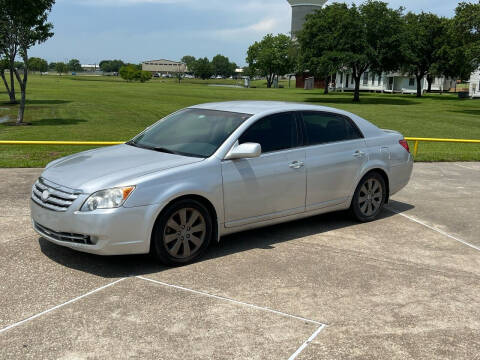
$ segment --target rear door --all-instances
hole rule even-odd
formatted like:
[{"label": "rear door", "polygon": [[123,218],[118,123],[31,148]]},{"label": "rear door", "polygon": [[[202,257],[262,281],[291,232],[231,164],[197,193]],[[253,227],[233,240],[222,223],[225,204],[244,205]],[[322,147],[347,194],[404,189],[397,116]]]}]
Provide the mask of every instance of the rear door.
[{"label": "rear door", "polygon": [[222,161],[223,188],[224,192],[225,227],[239,226],[305,211],[306,180],[305,163],[305,149],[300,147],[299,130],[300,123],[292,112],[267,116],[257,121],[240,136],[239,143],[251,142],[260,144],[262,148],[262,153],[259,157],[248,159],[226,160]]},{"label": "rear door", "polygon": [[306,141],[306,164],[307,170],[306,211],[343,203],[352,195],[352,190],[363,166],[367,162],[366,144],[362,134],[352,120],[345,116],[339,114],[324,112],[305,111],[301,113]]}]

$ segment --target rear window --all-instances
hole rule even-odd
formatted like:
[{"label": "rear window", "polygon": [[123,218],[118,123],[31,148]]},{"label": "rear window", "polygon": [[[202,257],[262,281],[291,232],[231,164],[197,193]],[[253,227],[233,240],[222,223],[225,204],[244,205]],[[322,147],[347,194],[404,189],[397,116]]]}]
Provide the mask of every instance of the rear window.
[{"label": "rear window", "polygon": [[302,115],[305,127],[307,142],[310,145],[342,141],[358,139],[363,137],[356,125],[354,125],[352,121],[346,117],[337,114],[320,112],[302,112]]}]

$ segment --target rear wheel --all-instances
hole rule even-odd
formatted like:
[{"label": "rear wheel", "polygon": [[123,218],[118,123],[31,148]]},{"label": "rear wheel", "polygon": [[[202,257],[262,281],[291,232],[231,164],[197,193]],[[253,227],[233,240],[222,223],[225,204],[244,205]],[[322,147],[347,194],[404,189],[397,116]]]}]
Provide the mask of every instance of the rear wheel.
[{"label": "rear wheel", "polygon": [[208,247],[212,236],[212,222],[211,217],[208,211],[200,202],[188,199],[184,199],[177,202],[168,207],[157,221],[152,237],[154,253],[161,262],[167,265],[177,265],[186,264],[192,262],[201,256]]},{"label": "rear wheel", "polygon": [[354,194],[351,205],[350,210],[353,216],[358,220],[362,222],[367,222],[376,219],[384,204],[386,199],[386,185],[382,176],[376,172],[372,172],[367,174],[362,178],[357,187]]}]

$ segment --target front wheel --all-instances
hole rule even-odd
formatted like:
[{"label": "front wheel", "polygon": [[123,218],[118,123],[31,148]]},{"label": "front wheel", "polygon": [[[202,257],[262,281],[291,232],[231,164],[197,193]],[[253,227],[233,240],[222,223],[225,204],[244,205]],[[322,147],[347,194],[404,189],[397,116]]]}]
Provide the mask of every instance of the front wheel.
[{"label": "front wheel", "polygon": [[163,263],[167,265],[180,265],[192,262],[200,257],[208,247],[212,236],[212,222],[211,217],[208,211],[200,202],[188,199],[184,199],[173,204],[167,208],[156,222],[152,236],[152,249],[157,258]]},{"label": "front wheel", "polygon": [[372,172],[367,174],[362,178],[357,187],[354,194],[351,205],[350,210],[355,219],[362,222],[368,222],[376,219],[384,204],[386,199],[386,187],[385,182],[382,176],[376,172]]}]

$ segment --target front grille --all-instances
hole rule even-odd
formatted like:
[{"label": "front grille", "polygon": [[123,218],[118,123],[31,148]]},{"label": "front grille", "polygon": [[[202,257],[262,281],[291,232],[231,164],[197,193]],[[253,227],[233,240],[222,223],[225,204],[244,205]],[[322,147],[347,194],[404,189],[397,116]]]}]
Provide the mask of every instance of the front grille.
[{"label": "front grille", "polygon": [[92,244],[90,236],[86,235],[78,234],[63,232],[57,232],[43,226],[35,222],[34,225],[37,231],[38,231],[43,235],[52,238],[56,240],[74,243],[77,243],[90,245]]},{"label": "front grille", "polygon": [[77,198],[81,191],[74,190],[61,186],[60,186],[42,178],[39,178],[32,187],[32,200],[39,205],[48,209],[62,212],[66,211]]}]

